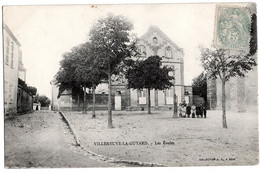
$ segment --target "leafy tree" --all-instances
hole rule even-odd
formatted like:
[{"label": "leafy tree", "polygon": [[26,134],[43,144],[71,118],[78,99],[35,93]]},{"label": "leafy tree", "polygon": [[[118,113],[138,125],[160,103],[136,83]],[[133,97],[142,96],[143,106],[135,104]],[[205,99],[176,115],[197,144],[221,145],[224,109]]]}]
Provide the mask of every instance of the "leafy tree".
[{"label": "leafy tree", "polygon": [[207,80],[206,75],[203,74],[205,73],[201,73],[200,75],[193,79],[192,87],[192,91],[194,95],[199,95],[199,96],[204,98],[204,99],[207,104]]},{"label": "leafy tree", "polygon": [[57,83],[59,84],[59,96],[66,89],[71,89],[75,92],[72,93],[77,93],[78,95],[78,104],[79,102],[79,96],[81,93],[83,87],[84,90],[84,104],[83,108],[85,113],[86,111],[86,88],[92,88],[93,90],[93,114],[92,116],[94,119],[95,115],[95,89],[97,85],[101,82],[101,78],[105,78],[104,73],[99,70],[98,67],[94,66],[93,61],[94,54],[92,45],[89,41],[79,45],[72,48],[70,52],[68,52],[63,55],[63,59],[60,64],[61,64],[61,67],[59,71],[56,76]]},{"label": "leafy tree", "polygon": [[87,60],[91,55],[91,50],[90,48],[91,44],[87,42],[85,43],[84,43],[74,47],[72,50],[74,59],[74,62],[73,67],[75,68],[73,72],[74,74],[74,79],[79,85],[83,86],[84,92],[84,105],[83,107],[85,113],[87,111],[86,98],[86,88],[91,88],[93,82],[89,81],[87,72],[88,70],[88,64],[86,64]]},{"label": "leafy tree", "polygon": [[101,83],[102,79],[107,79],[107,75],[103,72],[93,63],[94,61],[94,57],[95,53],[92,44],[89,42],[85,42],[87,43],[82,44],[78,50],[77,49],[78,57],[78,61],[76,61],[80,63],[76,63],[76,68],[75,72],[77,81],[83,83],[84,87],[92,88],[93,100],[92,118],[95,118],[95,90],[97,85]]},{"label": "leafy tree", "polygon": [[130,57],[131,55],[132,44],[131,43],[130,32],[133,28],[133,26],[125,17],[121,16],[115,16],[110,14],[105,18],[101,19],[95,24],[93,26],[90,32],[90,40],[93,46],[93,49],[95,53],[95,57],[93,62],[95,67],[97,67],[107,75],[108,83],[108,128],[113,128],[112,121],[112,116],[111,93],[111,77],[113,74],[117,74],[120,70],[122,63],[126,57]]},{"label": "leafy tree", "polygon": [[57,97],[59,98],[63,92],[67,89],[71,89],[74,96],[75,93],[78,97],[77,99],[78,101],[78,111],[80,108],[80,95],[84,93],[83,92],[82,88],[77,82],[73,81],[70,80],[68,76],[64,70],[65,69],[60,69],[57,73],[55,77],[56,77],[56,85],[58,85],[59,89],[58,95]]},{"label": "leafy tree", "polygon": [[[55,74],[56,84],[59,88],[58,99],[62,93],[63,92],[67,89],[72,89],[73,93],[74,92],[76,91],[78,95],[78,102],[79,104],[79,95],[81,94],[82,88],[81,83],[79,83],[76,79],[76,72],[75,74],[76,68],[77,59],[76,56],[75,49],[68,52],[67,52],[63,54],[63,58],[60,62],[60,68],[56,75]],[[78,110],[80,105],[78,104]]]},{"label": "leafy tree", "polygon": [[22,86],[23,89],[27,92],[31,93],[32,95],[36,95],[37,91],[37,88],[30,86],[29,86],[24,82],[26,81],[21,80],[23,79],[18,78],[18,83],[21,87]]},{"label": "leafy tree", "polygon": [[207,48],[201,48],[201,56],[202,54],[201,60],[204,68],[208,74],[208,78],[215,79],[220,77],[222,84],[222,112],[223,110],[222,119],[223,127],[227,129],[226,114],[226,102],[225,87],[225,83],[232,77],[238,76],[245,77],[245,75],[248,71],[252,70],[253,67],[257,65],[256,62],[255,56],[254,56],[257,51],[257,16],[254,12],[251,16],[250,46],[249,53],[247,53],[240,51],[235,54],[230,55],[230,50],[221,49],[211,50]]},{"label": "leafy tree", "polygon": [[37,91],[37,88],[36,87],[28,86],[28,90],[30,91],[32,95],[36,95]]},{"label": "leafy tree", "polygon": [[150,90],[154,89],[157,90],[162,90],[170,88],[174,84],[170,81],[174,78],[168,74],[172,71],[172,69],[165,66],[162,67],[162,63],[161,61],[162,59],[158,56],[151,56],[149,57],[143,61],[137,61],[129,60],[127,64],[131,67],[127,70],[126,74],[126,78],[128,81],[128,88],[131,88],[140,90],[144,88],[148,89],[148,114],[152,113],[151,112],[150,107],[151,107],[150,100]]},{"label": "leafy tree", "polygon": [[43,95],[38,95],[38,93],[35,97],[35,101],[33,101],[37,103],[40,102],[42,107],[48,107],[49,106],[51,101],[47,96]]},{"label": "leafy tree", "polygon": [[209,79],[214,79],[218,78],[221,80],[222,86],[222,109],[223,113],[222,116],[223,128],[227,128],[226,113],[226,102],[225,85],[227,81],[231,78],[236,76],[245,77],[245,75],[248,71],[252,70],[253,66],[256,66],[256,62],[255,57],[245,53],[244,51],[240,51],[235,54],[235,53],[230,54],[230,50],[220,49],[211,50],[207,48],[202,48],[201,51],[201,61],[204,68],[208,74]]}]

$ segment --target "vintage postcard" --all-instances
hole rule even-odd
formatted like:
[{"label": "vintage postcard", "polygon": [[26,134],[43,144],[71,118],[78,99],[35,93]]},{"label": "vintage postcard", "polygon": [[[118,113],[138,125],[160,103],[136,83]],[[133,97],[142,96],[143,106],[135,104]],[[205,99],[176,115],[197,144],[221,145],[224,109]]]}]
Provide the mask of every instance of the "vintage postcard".
[{"label": "vintage postcard", "polygon": [[116,167],[169,167],[192,166],[239,166],[259,164],[257,54],[257,12],[255,3],[221,3],[167,4],[61,5],[3,6],[2,41],[3,45],[4,127],[4,168],[63,168]]}]

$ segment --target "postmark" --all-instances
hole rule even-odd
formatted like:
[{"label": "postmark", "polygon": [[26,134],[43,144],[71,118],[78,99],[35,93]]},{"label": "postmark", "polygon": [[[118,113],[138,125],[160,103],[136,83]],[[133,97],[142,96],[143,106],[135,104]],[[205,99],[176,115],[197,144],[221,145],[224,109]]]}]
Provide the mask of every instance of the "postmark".
[{"label": "postmark", "polygon": [[250,32],[251,24],[250,14],[247,8],[239,7],[228,6],[218,5],[216,8],[215,29],[215,36],[214,40],[216,48],[235,49],[249,49]]}]

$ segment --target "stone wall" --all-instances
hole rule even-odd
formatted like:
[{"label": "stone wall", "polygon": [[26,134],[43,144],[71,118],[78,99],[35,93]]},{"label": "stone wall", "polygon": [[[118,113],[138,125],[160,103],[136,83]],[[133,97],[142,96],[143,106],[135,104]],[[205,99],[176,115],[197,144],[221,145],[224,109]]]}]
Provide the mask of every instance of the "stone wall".
[{"label": "stone wall", "polygon": [[[95,106],[96,110],[107,110],[108,104],[108,94],[95,94]],[[73,95],[72,99],[71,106],[70,110],[81,111],[83,110],[84,102],[83,95],[80,95],[79,100],[79,102],[78,101],[78,97],[77,95]],[[92,93],[88,94],[90,93],[86,94],[86,105],[87,111],[89,111],[93,109],[93,95]],[[114,111],[114,96],[113,94],[111,98],[112,104],[112,108]],[[63,108],[63,105],[60,105],[61,108]],[[78,108],[78,103],[79,103],[79,107]]]},{"label": "stone wall", "polygon": [[18,88],[17,103],[17,112],[20,113],[28,112],[32,110],[33,110],[33,95],[32,97],[31,93],[26,92],[19,84]]},{"label": "stone wall", "polygon": [[217,105],[217,99],[216,90],[217,92],[216,85],[216,80],[212,79],[207,79],[207,103],[208,101],[207,106],[208,104],[209,109],[215,110]]},{"label": "stone wall", "polygon": [[[252,111],[256,112],[258,109],[257,105],[258,105],[257,101],[258,87],[257,89],[258,84],[257,79],[257,68],[256,68],[246,74],[246,77],[235,77],[226,82],[226,110],[231,111],[241,112]],[[221,79],[213,80],[209,80],[208,78],[207,83],[207,94],[208,104],[210,105],[210,109],[216,110],[214,109],[221,110],[222,108],[222,84],[220,80]]]}]

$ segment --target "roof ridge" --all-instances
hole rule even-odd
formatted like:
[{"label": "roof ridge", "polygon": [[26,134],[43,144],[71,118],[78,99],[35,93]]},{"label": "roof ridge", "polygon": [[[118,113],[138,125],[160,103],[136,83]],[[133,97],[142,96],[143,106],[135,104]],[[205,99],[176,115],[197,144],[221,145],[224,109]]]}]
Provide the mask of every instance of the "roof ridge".
[{"label": "roof ridge", "polygon": [[181,48],[174,43],[158,26],[154,25],[151,25],[148,29],[140,38],[140,39],[144,39],[150,32],[154,31],[158,33],[160,35],[165,39],[171,43],[176,49],[181,50]]}]

